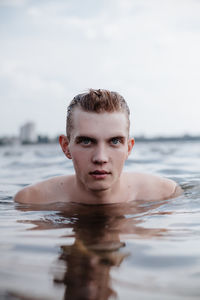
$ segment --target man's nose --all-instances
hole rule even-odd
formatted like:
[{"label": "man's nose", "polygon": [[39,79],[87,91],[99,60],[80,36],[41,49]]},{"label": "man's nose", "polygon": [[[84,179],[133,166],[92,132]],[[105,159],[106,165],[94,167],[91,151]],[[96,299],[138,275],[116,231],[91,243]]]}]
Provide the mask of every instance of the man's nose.
[{"label": "man's nose", "polygon": [[105,146],[101,145],[102,146],[97,146],[94,150],[92,158],[92,162],[98,164],[103,164],[108,162],[108,154]]}]

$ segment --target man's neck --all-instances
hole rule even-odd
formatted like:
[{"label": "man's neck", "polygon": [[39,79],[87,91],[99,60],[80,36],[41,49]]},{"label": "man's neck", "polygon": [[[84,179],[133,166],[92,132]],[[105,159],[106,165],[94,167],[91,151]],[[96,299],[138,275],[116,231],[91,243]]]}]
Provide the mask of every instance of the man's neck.
[{"label": "man's neck", "polygon": [[[123,185],[121,181],[119,181],[116,185],[111,188],[100,190],[85,189],[82,185],[77,182],[75,182],[75,189],[73,189],[77,192],[73,195],[73,202],[75,202],[87,204],[106,204],[119,203],[127,201],[126,196]],[[124,198],[124,201],[121,199]]]}]

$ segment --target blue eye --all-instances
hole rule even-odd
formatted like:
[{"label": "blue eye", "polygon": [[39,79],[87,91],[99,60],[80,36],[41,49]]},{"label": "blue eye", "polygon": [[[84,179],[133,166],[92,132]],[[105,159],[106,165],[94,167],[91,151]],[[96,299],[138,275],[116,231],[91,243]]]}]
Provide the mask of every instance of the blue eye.
[{"label": "blue eye", "polygon": [[82,144],[85,145],[89,145],[91,142],[92,141],[88,138],[83,138],[81,141]]},{"label": "blue eye", "polygon": [[77,139],[77,143],[84,146],[90,146],[92,142],[92,139],[88,137],[80,137]]},{"label": "blue eye", "polygon": [[119,144],[120,142],[119,138],[112,138],[111,143],[115,145]]}]

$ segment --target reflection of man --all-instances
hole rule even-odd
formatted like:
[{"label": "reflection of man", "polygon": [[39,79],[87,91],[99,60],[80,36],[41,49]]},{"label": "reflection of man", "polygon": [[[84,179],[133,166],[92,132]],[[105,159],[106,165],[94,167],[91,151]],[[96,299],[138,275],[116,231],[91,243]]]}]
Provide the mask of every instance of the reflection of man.
[{"label": "reflection of man", "polygon": [[[121,253],[120,248],[126,245],[119,240],[119,234],[118,223],[124,221],[122,216],[110,216],[105,207],[104,206],[104,211],[95,206],[91,206],[92,210],[87,208],[87,212],[84,213],[80,206],[80,214],[76,211],[76,218],[73,222],[73,227],[75,242],[71,245],[67,245],[61,246],[61,253],[59,257],[59,260],[66,264],[66,270],[63,275],[59,273],[59,269],[57,269],[57,275],[55,276],[54,283],[66,286],[64,297],[64,299],[100,300],[105,300],[110,299],[111,296],[116,296],[116,294],[112,287],[111,280],[111,276],[110,272],[113,267],[119,267],[122,262],[127,255],[127,253]],[[117,227],[115,231],[112,231],[112,227]],[[108,230],[104,230],[106,226]]]},{"label": "reflection of man", "polygon": [[134,145],[134,139],[129,137],[129,109],[123,97],[117,93],[104,90],[91,90],[87,93],[78,95],[73,99],[68,108],[67,123],[67,136],[62,135],[59,140],[62,150],[68,159],[72,159],[76,175],[56,177],[25,188],[15,196],[15,201],[23,203],[41,203],[64,202],[75,202],[89,204],[100,204],[126,202],[136,200],[157,200],[169,198],[178,195],[179,191],[175,182],[171,180],[148,174],[132,173],[122,173],[123,166],[125,161],[128,157]]},{"label": "reflection of man", "polygon": [[[146,257],[146,244],[138,248],[134,246],[134,250],[132,253],[132,246],[128,242],[129,239],[135,242],[138,239],[144,239],[150,241],[151,238],[166,236],[168,230],[164,228],[153,228],[143,227],[146,216],[151,217],[156,209],[156,216],[167,213],[162,211],[158,213],[158,208],[163,202],[161,201],[149,203],[144,201],[134,201],[136,202],[108,205],[81,205],[72,203],[66,204],[54,204],[43,207],[50,212],[41,218],[32,220],[20,221],[21,222],[34,225],[26,230],[43,231],[53,229],[53,232],[58,229],[62,229],[62,236],[59,238],[59,264],[55,263],[55,268],[52,266],[54,281],[56,288],[64,289],[64,295],[63,299],[102,300],[114,299],[118,292],[131,285],[133,289],[140,291],[146,288],[145,280],[139,283],[137,278],[124,278],[120,276],[120,267],[124,262],[123,269],[135,268],[135,264],[138,258],[142,262]],[[22,206],[16,207],[21,211],[34,211],[41,210],[41,206]],[[50,248],[55,248],[54,241]],[[20,299],[27,299],[24,294]],[[56,248],[58,245],[58,241],[56,238]],[[155,291],[158,288],[154,286]]]}]

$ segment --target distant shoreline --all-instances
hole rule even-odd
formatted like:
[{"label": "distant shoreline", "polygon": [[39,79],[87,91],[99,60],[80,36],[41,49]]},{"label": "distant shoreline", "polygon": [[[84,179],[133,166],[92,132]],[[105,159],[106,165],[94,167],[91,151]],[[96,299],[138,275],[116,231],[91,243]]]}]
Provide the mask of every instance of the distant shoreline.
[{"label": "distant shoreline", "polygon": [[[0,146],[15,145],[30,145],[49,144],[56,144],[58,143],[59,135],[54,138],[50,138],[47,136],[38,136],[37,140],[35,142],[25,141],[21,142],[19,138],[17,137],[0,137]],[[163,137],[159,136],[155,137],[137,136],[134,137],[136,142],[162,142],[187,142],[192,141],[190,142],[196,141],[200,141],[200,136],[184,135],[180,136],[173,136]]]},{"label": "distant shoreline", "polygon": [[139,136],[134,138],[138,142],[173,142],[194,141],[200,141],[200,136],[195,136],[186,135],[182,136],[178,136],[160,137],[161,136],[155,137],[142,137]]}]

